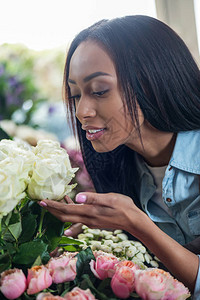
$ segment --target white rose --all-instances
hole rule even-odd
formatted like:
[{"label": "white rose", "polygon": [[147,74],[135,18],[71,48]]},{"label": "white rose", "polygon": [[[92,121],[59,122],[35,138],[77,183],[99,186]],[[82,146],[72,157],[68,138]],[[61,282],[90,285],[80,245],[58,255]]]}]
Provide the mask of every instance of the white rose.
[{"label": "white rose", "polygon": [[27,186],[28,182],[28,171],[26,167],[24,159],[20,157],[16,158],[8,157],[1,161],[0,162],[0,218],[1,218],[6,215],[15,208],[15,207],[19,202],[19,201],[25,197],[25,192],[24,192]]},{"label": "white rose", "polygon": [[7,157],[19,158],[20,157],[24,159],[25,163],[30,170],[31,170],[35,160],[35,156],[31,149],[31,148],[28,144],[21,140],[10,140],[4,139],[0,141],[0,161],[6,158]]},{"label": "white rose", "polygon": [[66,151],[62,148],[60,146],[58,142],[45,140],[41,140],[36,147],[33,147],[33,152],[35,153],[36,159],[31,176],[31,179],[27,191],[29,196],[33,199],[37,200],[41,200],[46,198],[54,200],[60,200],[67,194],[71,192],[76,185],[69,185],[72,179],[75,175],[73,174],[79,169],[75,168],[72,168],[70,162],[69,157]]}]

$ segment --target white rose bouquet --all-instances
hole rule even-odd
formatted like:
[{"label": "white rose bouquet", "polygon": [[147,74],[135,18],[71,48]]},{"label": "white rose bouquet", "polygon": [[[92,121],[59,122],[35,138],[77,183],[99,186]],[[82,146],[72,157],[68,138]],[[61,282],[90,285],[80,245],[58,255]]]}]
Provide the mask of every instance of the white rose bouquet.
[{"label": "white rose bouquet", "polygon": [[66,225],[47,212],[37,204],[37,200],[41,200],[46,198],[59,201],[67,194],[69,194],[76,185],[70,183],[78,168],[72,168],[70,162],[69,157],[65,149],[61,148],[58,142],[47,140],[39,141],[36,147],[32,147],[22,141],[5,139],[0,141],[0,238],[0,272],[10,267],[14,267],[19,264],[28,267],[32,265],[36,259],[44,263],[50,258],[48,254],[56,248],[61,240],[64,241],[62,236]]},{"label": "white rose bouquet", "polygon": [[17,141],[5,140],[0,141],[0,218],[8,214],[18,204],[20,200],[24,198],[26,195],[25,191],[29,182],[30,177],[29,174],[31,170],[34,163],[34,155],[30,149],[23,142]]},{"label": "white rose bouquet", "polygon": [[30,182],[28,185],[27,194],[33,199],[37,199],[37,200],[46,198],[56,200],[61,200],[64,196],[72,191],[76,184],[70,185],[69,184],[74,176],[74,174],[79,168],[72,168],[70,162],[69,157],[67,153],[64,149],[60,147],[59,143],[55,141],[46,140],[42,140],[38,142],[37,147],[33,147],[33,151],[35,155],[35,160],[33,168],[31,172],[31,177]]},{"label": "white rose bouquet", "polygon": [[73,174],[79,169],[75,168],[72,168],[66,150],[62,149],[58,142],[46,140],[40,141],[36,147],[30,147],[25,143],[21,141],[3,140],[0,143],[0,217],[7,215],[26,195],[26,191],[31,200],[41,200],[47,198],[55,200],[60,200],[73,189],[76,185],[69,185],[72,179],[75,175]]}]

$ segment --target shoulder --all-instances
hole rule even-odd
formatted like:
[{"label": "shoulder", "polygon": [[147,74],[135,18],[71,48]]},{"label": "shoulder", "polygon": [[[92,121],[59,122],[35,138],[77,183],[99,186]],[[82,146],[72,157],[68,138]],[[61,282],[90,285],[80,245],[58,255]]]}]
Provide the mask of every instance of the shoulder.
[{"label": "shoulder", "polygon": [[181,132],[177,134],[177,137],[173,152],[170,161],[170,165],[186,171],[189,172],[193,173],[200,174],[200,130],[193,130],[191,131]]}]

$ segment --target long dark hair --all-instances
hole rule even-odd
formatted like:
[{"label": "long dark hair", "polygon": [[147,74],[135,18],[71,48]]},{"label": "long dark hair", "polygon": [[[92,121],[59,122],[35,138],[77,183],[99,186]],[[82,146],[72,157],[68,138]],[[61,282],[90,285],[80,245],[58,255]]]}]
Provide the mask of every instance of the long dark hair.
[{"label": "long dark hair", "polygon": [[92,40],[98,43],[102,46],[111,58],[115,66],[118,78],[119,84],[123,93],[125,103],[130,115],[140,134],[138,122],[137,102],[143,113],[146,120],[153,126],[161,131],[176,132],[200,129],[200,73],[199,69],[186,45],[182,40],[172,29],[162,22],[147,16],[136,15],[134,16],[128,16],[111,20],[103,20],[80,32],[73,41],[69,49],[66,62],[64,76],[64,82],[65,98],[67,103],[73,126],[76,126],[81,147],[86,166],[90,174],[98,192],[119,192],[130,196],[136,199],[138,198],[136,186],[137,171],[135,167],[134,161],[136,153],[125,146],[121,146],[113,151],[106,153],[96,153],[89,142],[85,139],[85,134],[82,130],[79,122],[75,117],[75,105],[67,100],[70,95],[70,90],[68,85],[69,67],[71,58],[74,52],[81,42],[88,40]]}]

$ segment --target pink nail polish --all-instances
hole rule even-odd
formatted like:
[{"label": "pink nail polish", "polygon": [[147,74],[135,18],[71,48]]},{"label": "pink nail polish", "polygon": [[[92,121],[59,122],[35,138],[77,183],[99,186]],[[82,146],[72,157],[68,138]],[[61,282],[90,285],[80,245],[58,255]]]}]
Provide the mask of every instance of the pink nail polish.
[{"label": "pink nail polish", "polygon": [[76,194],[76,202],[79,203],[85,203],[87,198],[86,195],[82,194],[78,194],[77,196]]},{"label": "pink nail polish", "polygon": [[69,236],[73,235],[72,234],[72,230],[70,229],[68,229],[64,231],[64,235]]},{"label": "pink nail polish", "polygon": [[41,201],[40,200],[39,205],[43,207],[47,207],[47,204],[45,202]]}]

